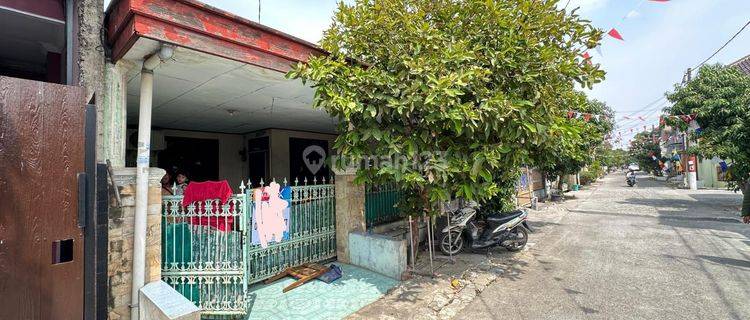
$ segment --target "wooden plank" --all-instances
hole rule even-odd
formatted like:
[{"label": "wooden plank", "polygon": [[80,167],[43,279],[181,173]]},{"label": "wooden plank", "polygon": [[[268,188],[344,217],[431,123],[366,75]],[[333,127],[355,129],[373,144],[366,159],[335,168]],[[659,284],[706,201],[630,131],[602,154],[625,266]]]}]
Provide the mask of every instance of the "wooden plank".
[{"label": "wooden plank", "polygon": [[284,72],[290,70],[290,66],[297,62],[307,62],[310,56],[327,54],[314,44],[196,1],[188,0],[119,0],[111,6],[106,19],[108,40],[113,49],[113,60],[120,60],[134,44],[139,37],[144,37],[173,44],[238,61]]},{"label": "wooden plank", "polygon": [[[40,103],[47,118],[44,122],[44,141],[43,150],[47,156],[43,157],[41,170],[43,174],[42,185],[51,186],[41,204],[43,217],[46,226],[47,246],[51,248],[51,242],[57,240],[73,239],[73,261],[54,265],[43,269],[47,279],[44,283],[48,285],[47,296],[58,297],[56,303],[45,303],[48,313],[42,316],[48,319],[56,318],[73,319],[83,313],[83,267],[84,259],[82,230],[78,228],[78,202],[77,173],[84,171],[83,161],[84,151],[83,118],[84,100],[82,88],[43,84],[44,88]],[[42,257],[42,266],[46,258]]]},{"label": "wooden plank", "polygon": [[166,0],[132,0],[132,8],[137,14],[166,22],[174,26],[211,36],[226,41],[247,46],[265,52],[296,61],[306,61],[311,54],[322,54],[323,52],[316,46],[303,40],[291,36],[196,1]]},{"label": "wooden plank", "polygon": [[[76,204],[75,174],[83,170],[83,130],[82,117],[75,109],[82,110],[84,93],[82,88],[4,77],[0,77],[0,115],[3,122],[0,137],[0,197],[0,239],[4,240],[0,248],[0,304],[0,319],[81,319],[83,307],[83,266],[82,235],[76,224]],[[74,239],[73,262],[52,265],[52,242],[60,239]]]},{"label": "wooden plank", "polygon": [[237,44],[212,37],[186,29],[178,28],[164,22],[141,16],[135,16],[135,31],[137,35],[164,42],[177,44],[181,46],[202,52],[262,67],[278,71],[285,72],[291,70],[292,64],[297,61],[254,49],[250,47]]}]

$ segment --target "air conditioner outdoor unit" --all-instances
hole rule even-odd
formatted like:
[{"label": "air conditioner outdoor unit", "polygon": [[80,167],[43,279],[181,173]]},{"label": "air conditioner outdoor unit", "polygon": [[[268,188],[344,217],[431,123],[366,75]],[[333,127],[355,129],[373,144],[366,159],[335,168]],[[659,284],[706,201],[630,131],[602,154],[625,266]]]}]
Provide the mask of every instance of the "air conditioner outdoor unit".
[{"label": "air conditioner outdoor unit", "polygon": [[[166,149],[166,145],[164,132],[160,130],[151,130],[151,150],[157,151]],[[137,150],[138,136],[138,129],[128,129],[126,133],[127,135],[127,141],[126,148],[129,150]]]}]

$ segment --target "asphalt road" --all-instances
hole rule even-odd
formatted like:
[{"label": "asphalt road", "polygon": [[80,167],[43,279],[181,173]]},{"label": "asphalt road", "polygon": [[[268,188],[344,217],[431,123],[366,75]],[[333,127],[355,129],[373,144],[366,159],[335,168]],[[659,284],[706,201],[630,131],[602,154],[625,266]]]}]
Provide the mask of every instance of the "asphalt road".
[{"label": "asphalt road", "polygon": [[530,241],[534,242],[527,253],[519,256],[522,267],[509,273],[486,289],[458,315],[456,319],[750,319],[750,226],[739,223],[737,214],[742,195],[724,191],[699,190],[695,191],[670,189],[659,182],[640,176],[637,188],[626,187],[623,174],[612,174],[590,190],[577,192],[578,199],[568,203],[570,212],[556,222],[537,221],[531,226],[543,227],[542,232],[531,235]]}]

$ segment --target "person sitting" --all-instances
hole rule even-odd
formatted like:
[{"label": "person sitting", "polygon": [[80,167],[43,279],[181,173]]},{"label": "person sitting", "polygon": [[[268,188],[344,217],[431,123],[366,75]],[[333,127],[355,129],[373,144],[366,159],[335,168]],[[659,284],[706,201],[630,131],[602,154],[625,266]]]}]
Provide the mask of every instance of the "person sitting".
[{"label": "person sitting", "polygon": [[173,195],[172,186],[172,177],[170,173],[166,172],[164,176],[162,177],[160,182],[161,184],[161,191],[162,195]]},{"label": "person sitting", "polygon": [[178,172],[176,176],[176,186],[175,195],[182,195],[184,194],[184,190],[187,188],[189,181],[186,174],[182,172]]}]

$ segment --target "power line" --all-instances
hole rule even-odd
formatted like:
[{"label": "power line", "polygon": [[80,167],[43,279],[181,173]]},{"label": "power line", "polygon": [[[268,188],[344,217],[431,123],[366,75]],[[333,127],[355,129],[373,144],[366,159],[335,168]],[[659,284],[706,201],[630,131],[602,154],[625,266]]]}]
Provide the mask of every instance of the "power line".
[{"label": "power line", "polygon": [[729,44],[741,33],[750,25],[750,21],[749,21],[738,31],[723,45],[710,56],[702,62],[692,69],[694,70],[698,69],[715,56]]}]

